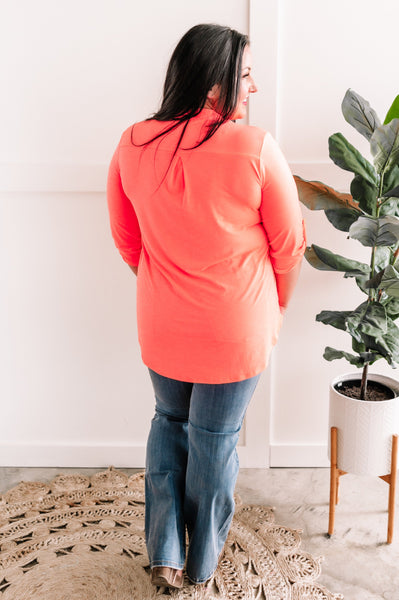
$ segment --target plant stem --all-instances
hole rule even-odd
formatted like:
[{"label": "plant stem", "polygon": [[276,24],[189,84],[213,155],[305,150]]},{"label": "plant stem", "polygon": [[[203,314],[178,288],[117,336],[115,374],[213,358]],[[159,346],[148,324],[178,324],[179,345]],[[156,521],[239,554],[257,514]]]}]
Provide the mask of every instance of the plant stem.
[{"label": "plant stem", "polygon": [[[360,397],[361,401],[366,399],[368,376],[368,372],[369,362],[366,362],[363,368],[361,384]],[[377,203],[376,212],[376,217],[378,220],[380,213],[381,207],[384,202],[380,200],[383,192],[383,186],[384,174],[382,173],[380,177]],[[372,279],[375,274],[375,256],[377,247],[375,243],[372,248],[370,268],[371,269],[370,278]],[[370,288],[368,295],[368,302],[369,304],[377,299],[377,291]]]},{"label": "plant stem", "polygon": [[[376,246],[373,246],[372,251],[370,267],[370,279],[374,278],[375,272],[375,256]],[[375,292],[371,287],[368,296],[368,300],[369,302],[373,300]]]},{"label": "plant stem", "polygon": [[366,397],[367,388],[368,368],[369,364],[370,363],[366,362],[363,368],[362,378],[361,382],[360,399],[365,401]]},{"label": "plant stem", "polygon": [[[384,179],[383,174],[380,177],[377,203],[376,212],[376,217],[378,220],[380,213],[381,207],[383,203],[380,199],[382,195],[383,191],[383,181]],[[370,278],[372,279],[375,274],[375,256],[377,247],[375,243],[372,248],[370,268],[371,269]],[[368,301],[370,302],[375,299],[375,291],[370,288]]]}]

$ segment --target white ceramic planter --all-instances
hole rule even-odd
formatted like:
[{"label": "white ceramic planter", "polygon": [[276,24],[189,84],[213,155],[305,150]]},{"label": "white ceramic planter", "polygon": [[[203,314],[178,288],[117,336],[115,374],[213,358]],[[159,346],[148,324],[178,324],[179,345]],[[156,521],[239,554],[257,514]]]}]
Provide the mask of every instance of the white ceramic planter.
[{"label": "white ceramic planter", "polygon": [[[345,396],[333,388],[338,382],[354,379],[361,379],[359,373],[351,373],[337,377],[332,382],[330,388],[330,407],[329,432],[334,425],[338,429],[337,443],[337,463],[338,469],[358,475],[370,475],[380,476],[390,474],[391,468],[392,434],[399,434],[399,382],[389,377],[375,374],[369,375],[369,381],[376,381],[389,387],[396,392],[396,397],[392,399],[378,402],[358,400]],[[329,434],[329,458],[331,451]]]}]

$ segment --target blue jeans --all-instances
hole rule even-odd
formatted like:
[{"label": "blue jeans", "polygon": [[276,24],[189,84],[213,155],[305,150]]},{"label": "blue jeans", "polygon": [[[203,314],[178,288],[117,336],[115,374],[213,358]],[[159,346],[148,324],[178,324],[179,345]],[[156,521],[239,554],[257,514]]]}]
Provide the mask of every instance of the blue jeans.
[{"label": "blue jeans", "polygon": [[207,582],[217,568],[218,560],[226,539],[234,512],[234,502],[233,495],[239,467],[236,446],[245,413],[258,381],[259,375],[243,381],[225,384],[200,384],[184,382],[164,377],[150,370],[156,401],[155,415],[152,421],[147,446],[145,483],[146,497],[146,508],[145,523],[147,548],[151,566],[167,566],[182,570],[186,560],[186,527],[189,541],[186,566],[187,575],[193,583]]}]

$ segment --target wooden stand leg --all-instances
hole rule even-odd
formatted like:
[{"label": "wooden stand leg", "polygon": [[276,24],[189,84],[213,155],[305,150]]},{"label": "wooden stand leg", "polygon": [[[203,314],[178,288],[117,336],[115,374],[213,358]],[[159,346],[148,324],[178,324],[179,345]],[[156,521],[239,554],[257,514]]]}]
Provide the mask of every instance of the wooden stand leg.
[{"label": "wooden stand leg", "polygon": [[330,496],[329,519],[329,524],[328,533],[330,536],[333,535],[334,530],[335,516],[335,506],[337,502],[337,428],[332,426],[331,431],[330,461]]},{"label": "wooden stand leg", "polygon": [[335,519],[335,506],[338,502],[339,478],[347,472],[337,469],[337,439],[338,431],[336,427],[331,427],[331,454],[330,477],[330,500],[329,523],[328,535],[333,536]]},{"label": "wooden stand leg", "polygon": [[398,437],[398,435],[394,435],[393,434],[392,443],[391,475],[389,496],[388,515],[388,524],[387,543],[391,545],[393,538],[394,521],[395,511],[395,496],[396,488],[397,466]]},{"label": "wooden stand leg", "polygon": [[398,443],[398,435],[393,435],[392,438],[391,469],[391,474],[384,476],[379,477],[385,481],[389,484],[389,491],[388,514],[388,520],[387,543],[391,545],[393,538],[395,507],[396,480],[397,476],[397,465]]}]

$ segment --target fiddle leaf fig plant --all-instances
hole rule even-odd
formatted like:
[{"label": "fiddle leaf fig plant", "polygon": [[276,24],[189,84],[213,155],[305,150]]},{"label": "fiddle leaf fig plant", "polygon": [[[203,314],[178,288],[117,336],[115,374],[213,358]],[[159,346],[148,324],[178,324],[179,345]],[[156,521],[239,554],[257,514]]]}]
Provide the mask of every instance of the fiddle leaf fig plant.
[{"label": "fiddle leaf fig plant", "polygon": [[388,112],[383,125],[368,102],[350,88],[346,93],[342,103],[342,112],[345,120],[369,141],[372,161],[367,160],[341,133],[335,133],[329,139],[329,156],[336,165],[354,174],[349,193],[341,193],[318,181],[307,181],[295,175],[300,201],[311,210],[323,210],[328,220],[334,227],[371,250],[368,264],[347,258],[314,244],[306,249],[305,258],[316,269],[343,273],[345,278],[352,278],[367,298],[357,307],[346,311],[323,310],[315,317],[317,321],[344,331],[351,335],[352,353],[326,346],[323,357],[330,361],[343,358],[356,367],[363,369],[360,398],[365,400],[369,365],[380,359],[385,359],[394,369],[399,361],[399,329],[395,323],[399,315],[399,95],[394,101]]}]

